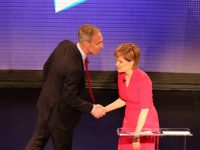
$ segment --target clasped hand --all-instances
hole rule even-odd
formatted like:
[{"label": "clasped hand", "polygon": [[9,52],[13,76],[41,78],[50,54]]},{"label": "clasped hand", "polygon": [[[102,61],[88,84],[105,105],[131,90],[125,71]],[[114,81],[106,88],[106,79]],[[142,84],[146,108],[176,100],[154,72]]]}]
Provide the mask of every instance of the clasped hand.
[{"label": "clasped hand", "polygon": [[99,104],[94,104],[94,105],[93,109],[92,114],[95,118],[99,118],[103,117],[106,113],[106,109],[101,105]]}]

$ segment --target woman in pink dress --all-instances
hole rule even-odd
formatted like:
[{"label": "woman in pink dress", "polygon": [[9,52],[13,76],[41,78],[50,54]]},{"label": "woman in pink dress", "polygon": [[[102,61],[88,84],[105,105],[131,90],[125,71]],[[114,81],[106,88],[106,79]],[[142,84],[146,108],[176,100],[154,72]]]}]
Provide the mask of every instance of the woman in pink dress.
[{"label": "woman in pink dress", "polygon": [[[118,84],[119,98],[110,104],[105,107],[107,113],[108,112],[125,106],[125,114],[122,129],[130,128],[128,129],[134,129],[134,132],[141,132],[147,129],[151,130],[152,129],[159,128],[159,124],[157,112],[155,108],[153,103],[152,92],[152,83],[150,79],[147,74],[138,67],[140,58],[140,51],[139,47],[134,44],[130,43],[125,43],[117,47],[114,54],[116,58],[116,64],[118,71]],[[156,145],[155,143],[156,141],[155,137],[146,136],[140,137],[125,136],[119,138],[118,150],[155,150]]]}]

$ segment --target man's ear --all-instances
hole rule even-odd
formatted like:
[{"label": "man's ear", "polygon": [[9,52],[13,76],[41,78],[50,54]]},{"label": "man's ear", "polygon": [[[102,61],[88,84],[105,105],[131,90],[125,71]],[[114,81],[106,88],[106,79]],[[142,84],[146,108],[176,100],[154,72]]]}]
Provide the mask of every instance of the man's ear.
[{"label": "man's ear", "polygon": [[87,53],[88,53],[89,42],[87,41],[83,41],[79,44],[81,44],[81,47],[83,50],[84,51]]},{"label": "man's ear", "polygon": [[85,40],[86,41],[84,41],[81,43],[85,46],[83,47],[86,47],[88,48],[89,46],[89,42]]}]

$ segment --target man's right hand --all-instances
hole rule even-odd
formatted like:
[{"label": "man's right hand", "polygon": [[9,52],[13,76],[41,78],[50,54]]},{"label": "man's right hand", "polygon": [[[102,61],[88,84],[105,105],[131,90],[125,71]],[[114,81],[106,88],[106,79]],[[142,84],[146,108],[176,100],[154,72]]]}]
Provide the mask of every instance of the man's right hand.
[{"label": "man's right hand", "polygon": [[93,107],[92,115],[96,118],[100,118],[104,116],[106,114],[106,110],[105,109],[102,105],[96,104],[94,104]]}]

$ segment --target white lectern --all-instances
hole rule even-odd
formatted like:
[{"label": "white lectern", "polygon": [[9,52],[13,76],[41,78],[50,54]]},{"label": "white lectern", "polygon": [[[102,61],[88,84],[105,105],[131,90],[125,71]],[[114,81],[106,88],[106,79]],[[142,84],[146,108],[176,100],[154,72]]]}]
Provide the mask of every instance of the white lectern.
[{"label": "white lectern", "polygon": [[187,136],[191,136],[194,134],[191,134],[189,129],[187,128],[167,128],[151,129],[143,129],[143,131],[141,132],[133,132],[135,131],[134,129],[122,128],[118,128],[117,130],[117,134],[120,136],[152,136],[156,138],[156,144],[158,149],[156,150],[159,150],[158,146],[159,144],[159,139],[160,137],[173,136],[180,136],[184,137],[183,149],[186,150],[186,138]]}]

